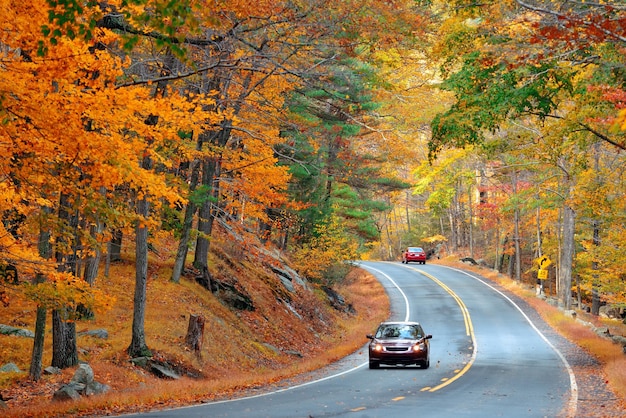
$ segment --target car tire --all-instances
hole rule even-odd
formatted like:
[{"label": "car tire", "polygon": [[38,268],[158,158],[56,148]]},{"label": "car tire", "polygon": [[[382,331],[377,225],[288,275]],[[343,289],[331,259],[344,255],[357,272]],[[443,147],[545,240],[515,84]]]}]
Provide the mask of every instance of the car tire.
[{"label": "car tire", "polygon": [[369,369],[378,369],[380,365],[380,363],[375,361],[369,361]]},{"label": "car tire", "polygon": [[421,368],[426,369],[428,369],[430,365],[430,364],[429,360],[426,360],[421,363]]}]

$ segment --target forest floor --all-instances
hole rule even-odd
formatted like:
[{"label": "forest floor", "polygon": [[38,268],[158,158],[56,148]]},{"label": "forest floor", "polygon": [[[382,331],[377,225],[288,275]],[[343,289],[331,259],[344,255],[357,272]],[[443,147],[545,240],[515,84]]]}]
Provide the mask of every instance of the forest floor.
[{"label": "forest floor", "polygon": [[[130,366],[123,353],[129,338],[128,329],[119,329],[120,336],[105,342],[92,339],[79,341],[82,355],[94,369],[96,380],[113,388],[107,394],[89,397],[70,403],[51,401],[53,392],[71,379],[74,370],[64,370],[60,375],[47,375],[37,382],[29,381],[25,373],[18,374],[6,373],[0,379],[0,392],[8,407],[0,412],[5,417],[101,416],[166,408],[204,402],[273,384],[288,378],[295,379],[356,351],[365,344],[365,333],[370,333],[380,321],[388,316],[389,304],[379,283],[363,270],[355,269],[338,289],[353,306],[357,314],[335,316],[333,328],[341,331],[317,335],[324,345],[333,349],[313,350],[298,359],[260,359],[250,368],[248,364],[241,368],[241,359],[227,356],[213,359],[196,359],[191,366],[202,373],[202,379],[184,378],[174,381],[159,379]],[[577,321],[535,296],[533,289],[518,284],[488,269],[469,266],[450,258],[435,262],[475,272],[487,278],[513,298],[566,357],[576,376],[578,391],[577,417],[623,417],[626,409],[626,357],[620,347],[597,335],[588,324],[609,327],[613,334],[626,335],[626,325],[618,321],[603,320],[580,313],[584,321]],[[162,317],[164,312],[173,312],[170,320],[189,311],[190,293],[173,293],[178,288],[163,284],[153,291],[169,295],[154,302],[158,304],[157,316]],[[1,337],[0,342],[0,362],[5,363],[7,358],[27,370],[31,347],[18,343],[17,337]],[[147,315],[147,333],[152,336],[152,345],[162,352],[162,347],[179,345],[182,335],[173,325],[151,325],[152,317]],[[113,312],[92,326],[107,328],[116,335],[116,323],[128,318],[129,312]],[[309,324],[301,321],[288,324],[292,327],[303,327],[291,336],[311,334]],[[305,354],[312,345],[304,341],[291,343]],[[130,277],[113,284],[118,291],[129,286]],[[16,315],[5,310],[0,313],[0,323],[5,323],[7,315]],[[177,357],[170,354],[170,359],[191,362],[183,353]],[[31,309],[19,316],[26,326]],[[241,345],[241,334],[236,333],[234,342]],[[187,302],[181,311],[181,296]],[[44,364],[49,364],[49,358],[44,358]],[[243,318],[254,323],[257,319]],[[230,317],[233,321],[242,318]]]}]

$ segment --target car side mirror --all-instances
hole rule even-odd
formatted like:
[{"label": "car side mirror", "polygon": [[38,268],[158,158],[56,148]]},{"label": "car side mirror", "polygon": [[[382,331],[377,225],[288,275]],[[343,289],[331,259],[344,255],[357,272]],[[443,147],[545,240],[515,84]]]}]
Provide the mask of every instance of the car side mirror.
[{"label": "car side mirror", "polygon": [[429,334],[425,336],[424,339],[430,339],[433,337],[431,336],[433,335]]},{"label": "car side mirror", "polygon": [[374,336],[370,334],[367,334],[366,337],[367,338],[371,340],[375,339],[374,338]]}]

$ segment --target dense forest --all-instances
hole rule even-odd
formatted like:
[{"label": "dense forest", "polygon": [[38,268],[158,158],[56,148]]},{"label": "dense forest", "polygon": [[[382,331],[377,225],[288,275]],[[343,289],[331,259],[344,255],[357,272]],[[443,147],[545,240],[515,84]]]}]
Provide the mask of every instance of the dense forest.
[{"label": "dense forest", "polygon": [[99,290],[97,278],[126,245],[134,247],[136,264],[132,339],[127,352],[135,357],[149,352],[143,329],[149,254],[160,236],[177,240],[170,280],[176,284],[189,269],[210,278],[213,266],[208,262],[215,228],[227,228],[245,244],[252,236],[289,254],[298,273],[312,281],[328,287],[347,273],[347,261],[367,258],[398,260],[404,245],[422,245],[432,253],[460,254],[485,263],[520,281],[534,282],[544,269],[543,286],[568,308],[576,295],[597,313],[601,303],[626,304],[626,276],[622,266],[626,256],[626,8],[622,1],[590,2],[556,1],[426,1],[394,0],[290,1],[114,0],[104,1],[46,0],[0,0],[0,212],[0,264],[3,271],[2,302],[8,305],[17,290],[38,307],[31,378],[41,375],[41,352],[36,343],[44,338],[46,316],[52,313],[54,341],[53,366],[75,365],[75,320],[105,311],[112,297]]}]

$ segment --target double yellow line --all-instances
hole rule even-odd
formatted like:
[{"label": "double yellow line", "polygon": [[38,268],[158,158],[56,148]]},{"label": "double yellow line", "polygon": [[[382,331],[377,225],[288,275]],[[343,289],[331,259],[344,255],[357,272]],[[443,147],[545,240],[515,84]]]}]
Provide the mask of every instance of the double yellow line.
[{"label": "double yellow line", "polygon": [[435,277],[419,269],[414,269],[434,282],[442,288],[449,294],[452,296],[459,306],[464,319],[466,331],[466,335],[470,337],[472,345],[472,355],[470,359],[461,370],[457,370],[452,378],[444,378],[442,383],[434,387],[426,387],[421,390],[423,392],[427,391],[430,392],[434,392],[452,383],[466,373],[472,366],[476,358],[477,349],[473,325],[467,307],[458,295],[444,283]]}]

